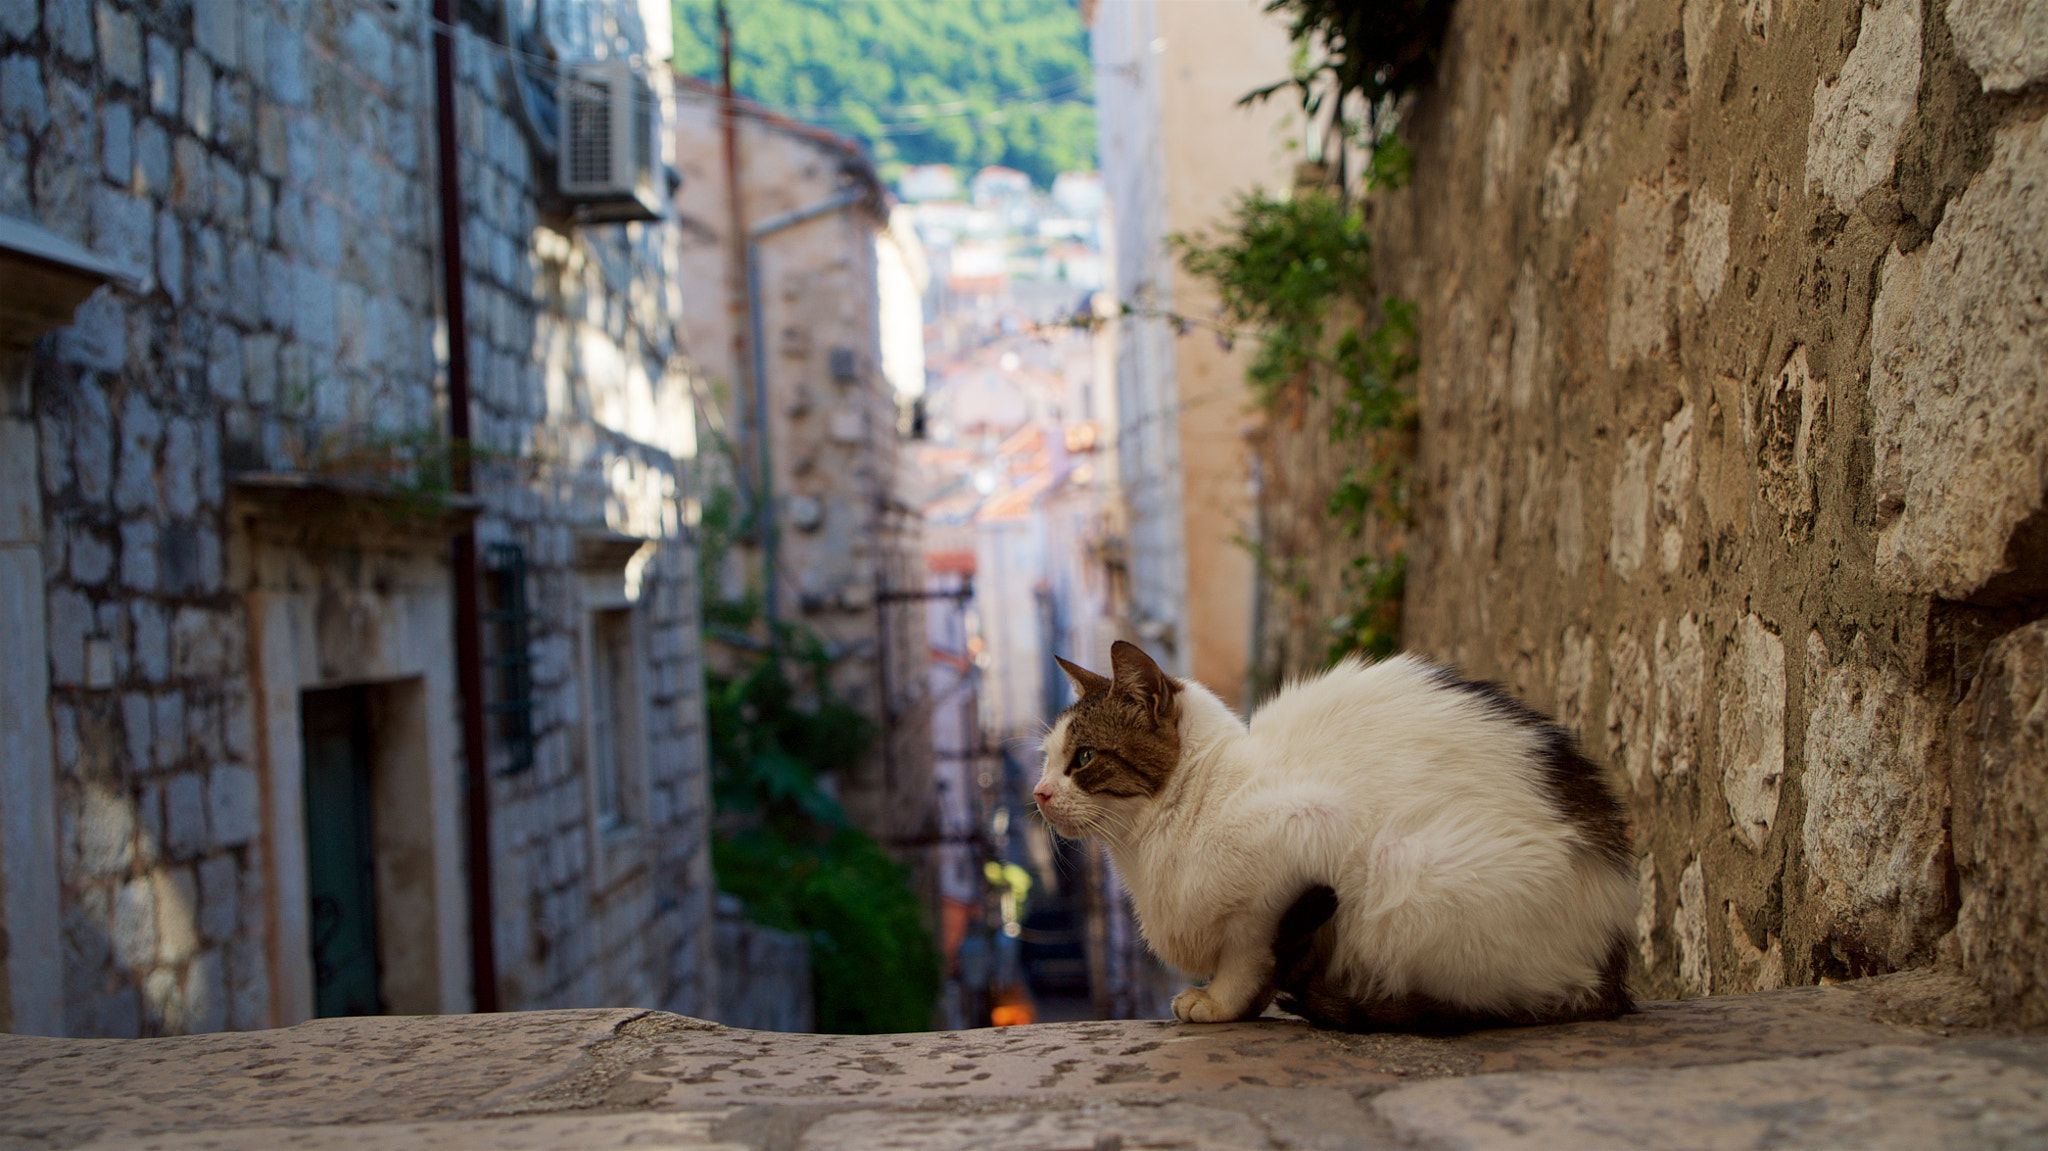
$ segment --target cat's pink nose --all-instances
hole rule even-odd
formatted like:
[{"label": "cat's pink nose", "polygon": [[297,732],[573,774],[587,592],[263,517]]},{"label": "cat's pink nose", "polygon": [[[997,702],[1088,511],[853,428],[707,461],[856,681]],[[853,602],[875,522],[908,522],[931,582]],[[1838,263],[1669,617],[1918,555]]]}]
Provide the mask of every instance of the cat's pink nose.
[{"label": "cat's pink nose", "polygon": [[1037,804],[1042,808],[1051,801],[1053,795],[1049,786],[1041,783],[1034,789],[1033,796]]}]

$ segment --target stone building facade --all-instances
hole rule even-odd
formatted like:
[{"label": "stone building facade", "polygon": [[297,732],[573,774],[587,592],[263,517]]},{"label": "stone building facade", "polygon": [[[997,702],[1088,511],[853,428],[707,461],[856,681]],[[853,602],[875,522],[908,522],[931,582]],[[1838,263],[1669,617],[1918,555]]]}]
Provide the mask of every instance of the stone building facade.
[{"label": "stone building facade", "polygon": [[2048,47],[2037,4],[1652,0],[1578,6],[1457,6],[1435,84],[1412,98],[1402,132],[1416,155],[1412,187],[1374,200],[1382,288],[1417,301],[1421,335],[1419,458],[1404,640],[1554,709],[1603,757],[1633,802],[1640,856],[1639,990],[1648,995],[1726,993],[1938,964],[1973,975],[2015,1021],[2048,1021],[2041,854],[2048,762],[2044,717],[2048,554],[2042,551],[2048,405]]},{"label": "stone building facade", "polygon": [[[425,5],[10,0],[0,11],[0,214],[36,223],[133,272],[34,347],[28,381],[42,549],[34,595],[47,622],[47,688],[8,721],[47,725],[49,806],[55,858],[8,873],[40,884],[55,919],[9,912],[11,997],[50,1005],[16,1029],[111,1037],[285,1025],[318,1013],[637,1004],[703,1014],[709,1001],[711,924],[694,555],[687,533],[695,429],[679,352],[678,228],[668,222],[593,223],[552,196],[551,124],[522,93],[552,86],[534,60],[666,59],[666,7],[629,1],[545,6],[547,25],[522,27],[493,4],[447,6],[457,23],[439,24]],[[461,275],[444,282],[434,46],[451,38]],[[451,416],[451,347],[466,353],[472,451]],[[465,692],[464,633],[480,641],[476,691]],[[667,80],[643,65],[651,109]],[[54,965],[17,961],[54,948]]]},{"label": "stone building facade", "polygon": [[880,725],[876,752],[834,774],[838,797],[857,826],[922,861],[936,831],[927,682],[922,513],[908,503],[901,450],[911,402],[923,394],[922,251],[904,213],[896,212],[863,149],[853,141],[735,98],[729,122],[717,87],[678,77],[676,145],[684,181],[679,201],[687,238],[679,257],[690,292],[687,322],[690,354],[705,378],[732,452],[728,478],[745,504],[771,508],[766,530],[742,541],[723,591],[735,599],[750,589],[764,596],[767,617],[812,629],[827,645],[835,691]]}]

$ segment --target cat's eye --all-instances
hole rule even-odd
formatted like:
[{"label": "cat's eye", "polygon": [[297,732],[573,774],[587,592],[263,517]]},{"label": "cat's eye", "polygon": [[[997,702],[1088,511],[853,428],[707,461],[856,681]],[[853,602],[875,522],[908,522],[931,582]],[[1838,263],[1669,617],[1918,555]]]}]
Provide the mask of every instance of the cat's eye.
[{"label": "cat's eye", "polygon": [[1095,751],[1090,748],[1082,748],[1075,754],[1074,763],[1075,768],[1079,768],[1088,764],[1095,757]]}]

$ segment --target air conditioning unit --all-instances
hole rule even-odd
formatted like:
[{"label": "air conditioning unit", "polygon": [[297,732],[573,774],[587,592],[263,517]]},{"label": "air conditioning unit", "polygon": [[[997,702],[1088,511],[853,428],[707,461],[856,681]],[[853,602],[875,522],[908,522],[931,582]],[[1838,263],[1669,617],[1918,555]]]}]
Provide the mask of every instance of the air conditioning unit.
[{"label": "air conditioning unit", "polygon": [[661,122],[656,96],[648,82],[624,60],[571,64],[564,70],[559,93],[560,125],[556,190],[580,221],[602,223],[662,219],[666,213],[666,188],[655,131]]}]

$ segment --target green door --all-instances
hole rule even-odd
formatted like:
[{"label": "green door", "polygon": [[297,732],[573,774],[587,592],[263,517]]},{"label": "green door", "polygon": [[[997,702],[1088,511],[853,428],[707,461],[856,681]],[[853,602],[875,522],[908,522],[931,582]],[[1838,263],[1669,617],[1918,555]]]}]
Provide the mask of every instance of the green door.
[{"label": "green door", "polygon": [[371,794],[370,731],[367,687],[357,686],[302,693],[302,714],[305,771],[304,802],[316,1016],[380,1014],[378,951]]}]

